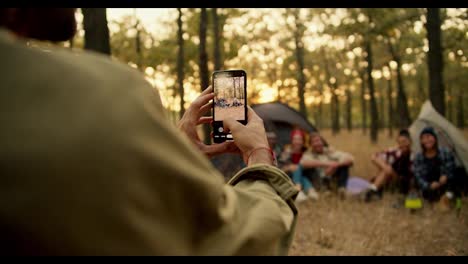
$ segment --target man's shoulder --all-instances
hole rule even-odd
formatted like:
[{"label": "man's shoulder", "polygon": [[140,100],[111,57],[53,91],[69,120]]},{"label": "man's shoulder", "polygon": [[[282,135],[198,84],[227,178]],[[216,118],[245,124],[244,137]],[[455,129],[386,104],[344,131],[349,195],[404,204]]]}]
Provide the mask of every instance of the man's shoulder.
[{"label": "man's shoulder", "polygon": [[21,41],[2,41],[2,56],[7,56],[6,61],[15,60],[14,64],[9,66],[11,71],[17,71],[21,69],[19,73],[22,77],[23,81],[27,81],[33,77],[35,83],[46,82],[48,87],[77,85],[84,86],[88,86],[93,83],[100,85],[108,83],[116,87],[124,86],[128,83],[132,82],[138,85],[150,85],[145,80],[142,74],[136,70],[105,55],[94,52],[79,50],[73,50],[54,46],[46,47],[30,47]]},{"label": "man's shoulder", "polygon": [[316,154],[310,149],[306,149],[308,150],[305,150],[303,154],[302,159],[312,159],[316,158]]},{"label": "man's shoulder", "polygon": [[145,81],[143,75],[135,69],[114,59],[110,56],[91,51],[79,50],[66,50],[62,48],[59,48],[49,55],[51,55],[48,62],[65,68],[63,69],[72,71],[76,74],[80,75],[84,78],[90,78],[102,81],[122,80],[124,79],[130,81]]}]

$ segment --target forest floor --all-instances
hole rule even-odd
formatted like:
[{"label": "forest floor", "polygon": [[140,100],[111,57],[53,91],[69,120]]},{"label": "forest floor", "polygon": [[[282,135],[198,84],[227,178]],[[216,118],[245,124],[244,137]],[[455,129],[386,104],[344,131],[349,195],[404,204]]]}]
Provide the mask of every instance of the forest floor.
[{"label": "forest floor", "polygon": [[[298,204],[299,214],[295,236],[289,255],[463,255],[468,256],[468,197],[462,198],[462,209],[456,213],[455,209],[447,211],[440,210],[437,205],[432,206],[425,203],[423,209],[412,213],[403,207],[398,209],[393,207],[398,198],[398,194],[386,192],[382,200],[365,203],[358,199],[350,197],[343,201],[338,199],[336,195],[322,195],[318,201],[309,200]],[[379,136],[379,143],[376,145],[370,144],[369,135],[363,135],[362,130],[354,130],[353,132],[343,131],[334,137],[330,131],[320,131],[332,146],[351,153],[356,157],[355,165],[351,171],[351,176],[356,176],[368,179],[375,173],[375,169],[369,160],[370,155],[374,152],[394,145],[396,130],[393,137],[389,137],[387,132],[382,132]],[[464,130],[464,134],[468,139],[468,130]]]}]

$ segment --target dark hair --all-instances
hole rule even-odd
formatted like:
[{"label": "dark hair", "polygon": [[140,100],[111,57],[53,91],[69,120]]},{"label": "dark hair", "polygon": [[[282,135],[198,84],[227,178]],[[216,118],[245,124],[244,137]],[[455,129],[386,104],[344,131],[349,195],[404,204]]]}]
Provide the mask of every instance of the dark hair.
[{"label": "dark hair", "polygon": [[399,136],[402,136],[407,138],[411,140],[411,137],[409,132],[408,129],[401,129],[399,132]]},{"label": "dark hair", "polygon": [[309,139],[310,141],[315,137],[319,137],[321,140],[324,146],[325,147],[329,147],[329,145],[327,141],[322,137],[320,133],[313,131],[315,132],[311,132],[309,135]]},{"label": "dark hair", "polygon": [[0,8],[0,26],[8,29],[20,36],[30,38],[55,42],[68,40],[72,38],[76,32],[75,12],[76,8]]}]

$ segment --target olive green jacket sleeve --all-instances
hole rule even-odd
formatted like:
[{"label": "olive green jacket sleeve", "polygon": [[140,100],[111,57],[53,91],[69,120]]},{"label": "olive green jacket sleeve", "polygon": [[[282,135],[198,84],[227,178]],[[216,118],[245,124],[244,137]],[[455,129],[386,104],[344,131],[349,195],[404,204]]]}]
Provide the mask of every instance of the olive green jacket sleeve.
[{"label": "olive green jacket sleeve", "polygon": [[69,52],[48,47],[46,52],[20,44],[0,31],[0,87],[0,120],[8,126],[0,131],[0,154],[1,160],[0,211],[2,242],[0,249],[2,254],[57,255],[271,255],[286,254],[292,237],[297,212],[292,201],[297,192],[292,183],[284,173],[274,167],[263,165],[253,166],[240,171],[228,184],[202,153],[167,119],[158,94],[137,71],[103,56],[82,52]]}]

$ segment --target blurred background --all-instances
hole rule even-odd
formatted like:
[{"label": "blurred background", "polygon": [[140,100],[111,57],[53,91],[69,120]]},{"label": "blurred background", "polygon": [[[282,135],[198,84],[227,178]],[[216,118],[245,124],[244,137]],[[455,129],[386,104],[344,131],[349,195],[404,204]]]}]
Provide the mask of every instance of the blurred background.
[{"label": "blurred background", "polygon": [[113,58],[140,70],[159,92],[172,120],[176,121],[199,92],[211,83],[211,71],[219,69],[245,69],[248,76],[248,99],[250,104],[278,101],[286,103],[301,113],[319,129],[330,129],[335,134],[343,130],[362,129],[365,134],[368,130],[373,143],[378,141],[378,130],[406,127],[416,118],[424,101],[430,99],[436,109],[455,125],[463,129],[468,119],[467,108],[467,97],[464,92],[468,83],[467,67],[468,37],[468,9],[424,9],[420,8],[352,9],[306,9],[302,8],[284,9],[177,8],[172,9],[152,8],[78,8],[76,15],[79,24],[79,32],[73,40],[62,45],[75,49],[90,49],[109,54]]}]

